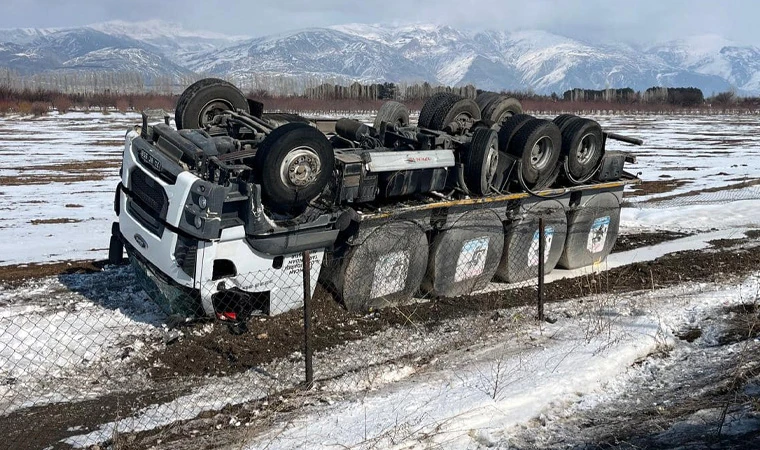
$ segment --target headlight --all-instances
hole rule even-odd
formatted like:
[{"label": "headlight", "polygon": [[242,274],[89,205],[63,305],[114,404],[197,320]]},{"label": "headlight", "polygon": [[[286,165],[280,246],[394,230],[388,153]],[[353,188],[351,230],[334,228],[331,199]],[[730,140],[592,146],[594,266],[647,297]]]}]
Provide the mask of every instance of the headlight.
[{"label": "headlight", "polygon": [[206,209],[207,205],[207,198],[204,196],[199,196],[198,203],[199,207],[204,210]]},{"label": "headlight", "polygon": [[203,220],[201,217],[197,216],[196,216],[194,220],[194,224],[196,228],[201,229],[203,225]]}]

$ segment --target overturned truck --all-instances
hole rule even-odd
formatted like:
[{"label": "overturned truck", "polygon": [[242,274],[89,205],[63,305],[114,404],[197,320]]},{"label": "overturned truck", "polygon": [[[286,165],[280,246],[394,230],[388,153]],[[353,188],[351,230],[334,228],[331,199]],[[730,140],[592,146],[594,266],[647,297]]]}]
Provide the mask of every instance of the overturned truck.
[{"label": "overturned truck", "polygon": [[[416,296],[457,297],[485,287],[494,279],[512,284],[537,276],[538,219],[545,221],[545,273],[556,267],[579,268],[605,259],[617,238],[623,187],[639,180],[622,169],[630,155],[604,149],[608,138],[639,144],[638,140],[604,132],[595,121],[567,114],[548,121],[523,114],[519,101],[493,93],[483,93],[473,100],[442,92],[425,102],[416,125],[410,124],[409,113],[403,104],[389,101],[380,108],[372,126],[350,119],[336,120],[333,131],[325,133],[295,114],[265,114],[261,103],[248,99],[233,85],[220,79],[204,79],[188,87],[178,99],[174,129],[168,120],[150,125],[147,117],[127,133],[120,182],[116,192],[110,259],[121,260],[124,248],[148,294],[171,314],[214,317],[240,323],[255,313],[275,315],[302,306],[305,279],[313,292],[317,282],[323,283],[349,311],[365,311],[403,302]],[[310,267],[310,276],[304,278],[303,266]]]}]

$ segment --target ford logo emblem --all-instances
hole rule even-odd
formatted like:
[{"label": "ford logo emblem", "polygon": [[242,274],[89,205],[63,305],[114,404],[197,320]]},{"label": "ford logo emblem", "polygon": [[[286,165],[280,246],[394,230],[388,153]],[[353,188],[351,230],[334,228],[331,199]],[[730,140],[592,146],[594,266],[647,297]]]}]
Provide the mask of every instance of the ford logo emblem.
[{"label": "ford logo emblem", "polygon": [[148,248],[148,244],[147,243],[141,235],[137,234],[135,234],[134,237],[134,239],[136,242],[141,248],[146,249]]}]

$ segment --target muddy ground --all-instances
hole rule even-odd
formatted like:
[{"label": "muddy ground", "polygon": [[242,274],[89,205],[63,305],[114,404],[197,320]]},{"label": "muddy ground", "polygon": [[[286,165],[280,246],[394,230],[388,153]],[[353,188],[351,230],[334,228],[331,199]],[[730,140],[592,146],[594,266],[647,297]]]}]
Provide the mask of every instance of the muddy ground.
[{"label": "muddy ground", "polygon": [[[29,444],[18,448],[39,448],[127,414],[147,405],[160,403],[177,394],[173,379],[177,377],[217,377],[254,370],[266,363],[301,352],[304,340],[302,311],[297,310],[272,318],[252,318],[247,334],[235,335],[223,324],[214,321],[209,333],[193,333],[208,325],[208,321],[180,325],[181,336],[170,341],[144,361],[135,361],[134,372],[145,372],[153,388],[138,395],[124,394],[103,397],[94,402],[62,403],[25,409],[0,419],[0,434],[12,442]],[[753,232],[748,240],[730,240],[705,250],[674,253],[652,261],[616,268],[594,276],[560,280],[546,285],[546,302],[555,302],[596,293],[617,293],[666,287],[689,281],[719,282],[756,272],[760,264],[760,248],[747,243],[760,240],[760,233]],[[496,310],[536,303],[536,288],[531,285],[516,290],[490,293],[455,299],[443,299],[386,309],[367,315],[352,314],[344,310],[325,289],[319,287],[313,300],[313,346],[315,351],[322,351],[350,341],[365,339],[382,330],[395,327],[433,328],[451,319],[475,316],[491,317]],[[57,272],[80,277],[92,276],[87,273],[99,269],[98,264],[74,263],[51,266],[44,265],[0,271],[4,283],[17,285],[26,276],[47,276]],[[143,448],[159,441],[164,443],[187,438],[180,424],[169,428],[122,436],[122,442],[131,442],[126,448]],[[622,240],[622,248],[628,249],[678,237],[668,233],[633,237]],[[205,414],[191,426],[197,432],[211,434],[227,415]],[[275,401],[270,404],[227,408],[244,417],[271,408],[284,408]],[[32,436],[24,429],[23,423],[36,423],[36,431]],[[75,423],[83,428],[68,430]]]}]

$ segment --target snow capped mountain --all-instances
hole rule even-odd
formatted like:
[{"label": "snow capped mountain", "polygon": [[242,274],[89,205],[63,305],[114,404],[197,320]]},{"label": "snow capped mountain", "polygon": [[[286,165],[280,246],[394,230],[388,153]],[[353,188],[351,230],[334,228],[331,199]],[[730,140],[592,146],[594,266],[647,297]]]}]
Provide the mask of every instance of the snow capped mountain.
[{"label": "snow capped mountain", "polygon": [[334,77],[365,81],[391,80],[398,81],[424,81],[429,73],[420,68],[418,64],[405,58],[389,46],[381,42],[350,35],[331,29],[309,29],[249,40],[221,50],[211,51],[201,55],[189,65],[193,71],[242,78],[254,73],[277,73],[291,75],[312,75],[326,77]]},{"label": "snow capped mountain", "polygon": [[[679,58],[678,53],[681,49],[674,47],[670,52],[663,48],[659,53],[653,48],[642,51],[626,44],[592,44],[540,30],[527,30],[515,32],[491,31],[472,33],[462,32],[447,26],[425,25],[412,25],[389,27],[377,25],[349,24],[330,28],[354,36],[377,41],[399,50],[404,57],[419,63],[433,72],[428,76],[428,80],[444,84],[458,85],[471,83],[482,89],[533,90],[540,93],[560,92],[577,87],[600,89],[611,87],[629,87],[640,90],[655,86],[700,86],[709,94],[736,86],[748,92],[760,92],[760,89],[727,74],[689,66],[686,62],[697,58],[693,54],[686,58]],[[702,49],[705,57],[726,52],[726,46],[715,40],[701,44],[696,39],[690,43],[693,49]],[[750,53],[741,60],[745,66],[760,62],[760,58]],[[739,73],[752,74],[760,72],[760,68],[750,67]],[[723,65],[734,67],[741,63],[735,59]]]},{"label": "snow capped mountain", "polygon": [[138,48],[116,48],[108,47],[89,52],[84,55],[69,60],[63,63],[63,67],[69,71],[92,71],[118,73],[135,72],[137,67],[150,85],[155,80],[162,77],[168,77],[172,79],[177,79],[181,77],[187,77],[193,74],[190,70],[175,64],[163,56]]},{"label": "snow capped mountain", "polygon": [[747,92],[760,92],[760,48],[753,46],[744,46],[715,35],[702,35],[673,41],[653,46],[647,49],[647,53],[656,55],[673,66],[681,67],[700,74],[717,77],[725,80],[740,91]]},{"label": "snow capped mountain", "polygon": [[158,49],[169,58],[182,65],[188,65],[199,53],[212,51],[232,45],[249,38],[244,36],[230,36],[206,31],[185,29],[180,24],[155,20],[135,23],[122,21],[111,21],[88,26],[88,28],[113,35],[125,37],[149,44]]},{"label": "snow capped mountain", "polygon": [[204,75],[227,77],[249,86],[257,77],[288,78],[295,87],[326,81],[345,82],[421,82],[451,85],[473,84],[482,89],[532,90],[538,93],[562,92],[577,87],[596,89],[630,87],[638,91],[654,86],[693,86],[701,88],[707,95],[732,88],[743,94],[760,94],[760,48],[735,43],[714,35],[700,36],[647,46],[633,46],[625,44],[585,42],[539,30],[468,32],[446,26],[419,24],[397,26],[353,24],[293,31],[254,39],[186,29],[182,25],[153,20],[139,23],[116,21],[69,29],[24,29],[0,30],[0,67],[10,68],[22,74],[80,70],[111,72],[125,70],[143,73],[147,77],[190,77]]}]

